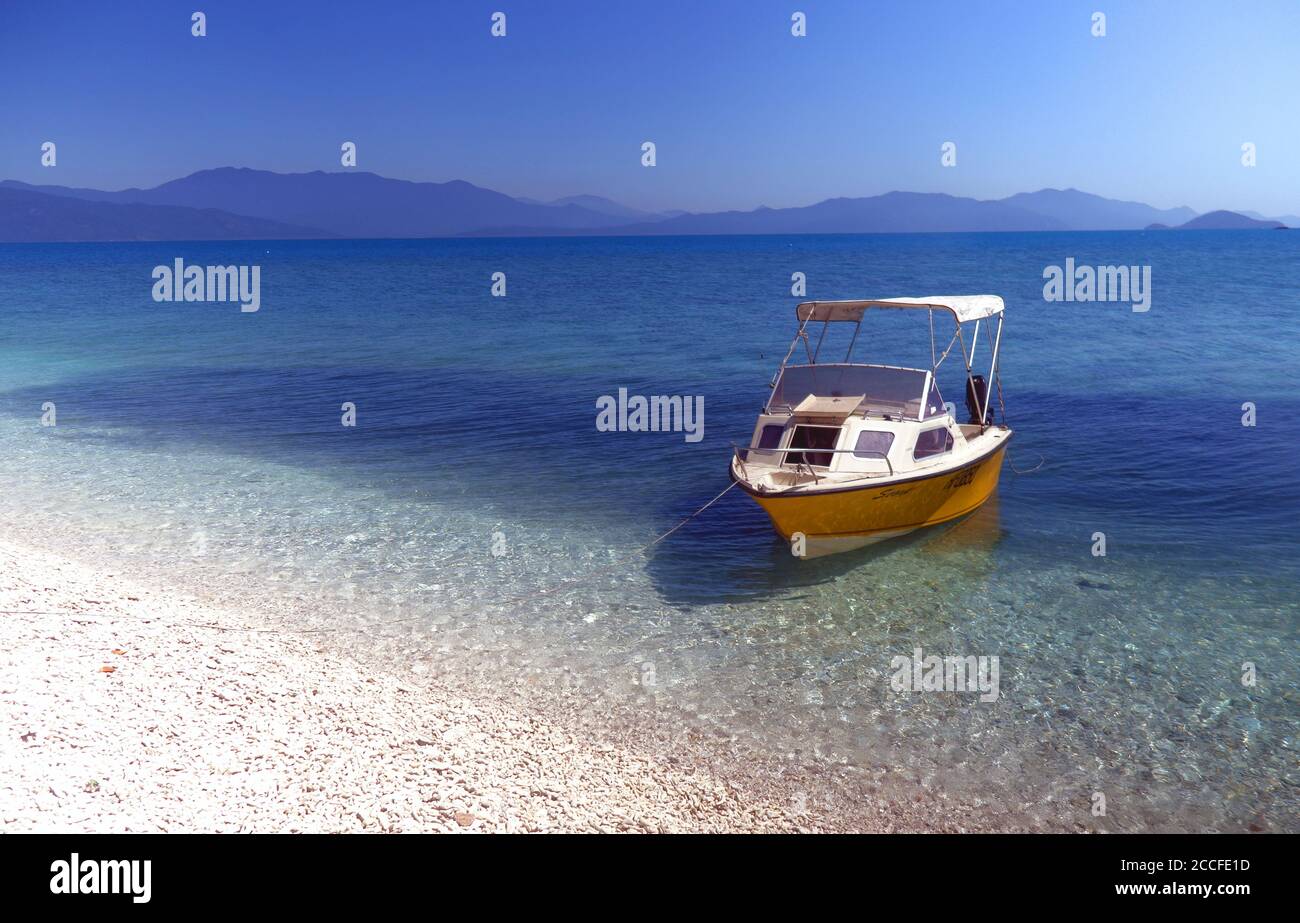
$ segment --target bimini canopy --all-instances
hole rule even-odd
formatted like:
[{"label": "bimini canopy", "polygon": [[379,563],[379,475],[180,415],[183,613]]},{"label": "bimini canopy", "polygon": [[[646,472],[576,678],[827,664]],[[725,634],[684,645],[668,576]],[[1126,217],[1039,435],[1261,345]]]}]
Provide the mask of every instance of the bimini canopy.
[{"label": "bimini canopy", "polygon": [[919,297],[904,297],[876,300],[819,301],[805,302],[797,305],[797,317],[799,321],[832,322],[842,321],[859,322],[867,308],[896,309],[936,309],[949,311],[959,323],[971,322],[999,315],[1004,311],[1003,298],[995,295],[936,296]]}]

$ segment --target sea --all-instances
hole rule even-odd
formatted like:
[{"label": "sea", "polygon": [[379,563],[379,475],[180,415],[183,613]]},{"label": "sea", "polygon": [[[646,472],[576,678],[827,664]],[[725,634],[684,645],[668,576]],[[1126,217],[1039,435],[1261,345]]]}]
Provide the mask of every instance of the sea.
[{"label": "sea", "polygon": [[[1300,232],[1142,232],[510,239],[0,244],[0,513],[7,535],[163,582],[300,601],[303,626],[351,631],[358,651],[399,619],[404,628],[390,668],[433,663],[441,675],[545,695],[575,684],[593,708],[641,707],[667,723],[717,734],[772,756],[877,772],[977,802],[1010,825],[1065,816],[1087,830],[1300,830],[1297,725],[1300,721]],[[807,561],[793,556],[749,497],[727,488],[732,445],[746,445],[795,330],[800,287],[808,300],[991,293],[1006,300],[998,413],[1016,431],[997,495],[971,518],[856,551]],[[951,320],[918,311],[870,314],[853,346],[855,360],[924,368],[951,343]],[[258,266],[259,303],[155,300],[155,267]],[[898,657],[996,657],[998,694],[898,689]],[[1045,299],[1046,275],[1070,266],[1128,266],[1151,275],[1145,303]],[[599,428],[600,402],[625,394],[682,398],[703,408],[700,433]],[[964,415],[960,348],[940,365],[940,388]],[[810,331],[821,362],[844,358],[848,330]],[[987,369],[991,336],[982,329],[974,362]]]}]

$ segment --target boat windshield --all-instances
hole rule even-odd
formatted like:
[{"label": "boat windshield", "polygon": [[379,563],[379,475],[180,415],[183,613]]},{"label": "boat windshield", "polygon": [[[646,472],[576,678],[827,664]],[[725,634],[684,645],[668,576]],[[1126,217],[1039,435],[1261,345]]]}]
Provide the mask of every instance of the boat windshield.
[{"label": "boat windshield", "polygon": [[810,395],[821,397],[839,397],[865,394],[866,398],[857,409],[915,420],[921,419],[923,390],[927,373],[921,370],[873,365],[847,364],[824,364],[803,366],[787,366],[779,378],[768,405],[768,411],[790,410]]}]

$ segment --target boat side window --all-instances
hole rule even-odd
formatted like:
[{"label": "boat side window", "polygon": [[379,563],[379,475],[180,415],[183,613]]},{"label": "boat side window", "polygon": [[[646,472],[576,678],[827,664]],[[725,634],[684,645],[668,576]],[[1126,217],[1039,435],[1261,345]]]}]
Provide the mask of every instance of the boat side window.
[{"label": "boat side window", "polygon": [[854,451],[854,458],[879,458],[887,455],[894,440],[894,433],[887,431],[864,430],[859,433]]},{"label": "boat side window", "polygon": [[[840,434],[840,427],[813,425],[797,425],[790,441],[789,449],[820,449],[825,450],[834,449]],[[805,464],[813,466],[829,467],[834,457],[833,453],[828,451],[788,451],[786,457],[786,464]]]},{"label": "boat side window", "polygon": [[774,449],[779,446],[784,429],[784,424],[767,424],[762,429],[759,440],[758,449]]},{"label": "boat side window", "polygon": [[918,460],[943,454],[951,450],[953,446],[953,436],[946,427],[937,427],[923,431],[918,435],[914,451],[914,459]]}]

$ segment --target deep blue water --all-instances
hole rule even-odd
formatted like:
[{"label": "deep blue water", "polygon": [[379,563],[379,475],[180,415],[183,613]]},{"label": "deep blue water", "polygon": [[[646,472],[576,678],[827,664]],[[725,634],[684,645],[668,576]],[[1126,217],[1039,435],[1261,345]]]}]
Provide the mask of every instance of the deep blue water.
[{"label": "deep blue water", "polygon": [[[1292,382],[1300,368],[1300,233],[1137,232],[716,238],[0,245],[0,434],[9,529],[218,585],[226,580],[314,600],[322,623],[363,622],[416,612],[426,628],[404,639],[412,660],[434,650],[441,668],[492,677],[579,675],[593,697],[634,698],[772,748],[867,766],[893,766],[933,784],[972,788],[1011,816],[1040,795],[1087,813],[1091,791],[1114,792],[1110,829],[1295,827],[1300,399]],[[995,292],[1008,303],[1002,375],[1014,442],[1008,467],[995,503],[966,523],[850,554],[801,563],[779,544],[758,508],[736,491],[647,555],[627,557],[725,487],[730,442],[744,442],[795,327],[791,272],[806,273],[810,299]],[[888,689],[889,658],[919,645],[936,654],[999,655],[1003,697],[989,705],[959,695],[899,696]],[[260,264],[262,310],[247,315],[234,304],[153,302],[151,269],[180,257],[193,264]],[[631,393],[704,396],[705,439],[688,444],[679,433],[598,433],[594,401],[623,387]],[[1071,257],[1078,263],[1151,265],[1152,305],[1044,302],[1042,269]],[[857,354],[892,364],[923,364],[930,352],[924,315],[897,312],[864,329]],[[342,402],[355,402],[358,426],[340,426]],[[57,427],[39,426],[44,401],[56,403]],[[507,297],[491,297],[491,275],[507,273]],[[1242,662],[1257,664],[1258,686],[1241,685]],[[1256,404],[1257,426],[1242,426],[1243,403]],[[1107,556],[1092,555],[1094,532],[1106,534]],[[654,694],[636,681],[654,664]],[[952,376],[944,397],[961,402]]]}]

